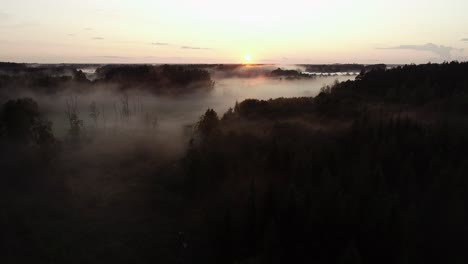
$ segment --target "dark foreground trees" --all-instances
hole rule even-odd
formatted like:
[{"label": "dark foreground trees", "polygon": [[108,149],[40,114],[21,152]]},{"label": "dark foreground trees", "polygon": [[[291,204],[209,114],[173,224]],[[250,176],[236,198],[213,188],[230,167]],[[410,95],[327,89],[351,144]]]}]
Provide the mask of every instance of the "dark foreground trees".
[{"label": "dark foreground trees", "polygon": [[4,140],[21,143],[27,143],[31,142],[39,144],[49,144],[55,141],[52,131],[52,123],[44,119],[39,112],[39,108],[36,102],[29,98],[22,98],[24,99],[10,100],[4,104],[0,113],[0,133]]},{"label": "dark foreground trees", "polygon": [[[206,139],[189,152],[187,159],[187,181],[191,190],[190,195],[204,205],[206,218],[200,228],[204,230],[196,239],[212,241],[210,246],[202,249],[213,253],[213,263],[242,263],[250,261],[254,263],[426,263],[432,261],[447,261],[461,263],[467,260],[465,250],[468,243],[467,203],[468,173],[468,126],[464,123],[445,122],[423,125],[402,116],[374,118],[362,112],[347,129],[325,128],[326,132],[303,121],[277,120],[262,128],[260,132],[241,128],[245,120],[239,116],[221,120],[218,129],[223,132]],[[238,127],[232,130],[235,121]]]},{"label": "dark foreground trees", "polygon": [[[37,103],[29,98],[20,98],[22,99],[11,100],[2,105],[0,111],[0,225],[2,229],[0,237],[0,262],[5,263],[19,263],[31,260],[30,256],[34,256],[40,262],[44,260],[45,248],[50,248],[56,246],[57,229],[50,227],[60,224],[61,214],[67,200],[63,186],[63,179],[57,179],[52,171],[58,148],[58,143],[52,132],[52,124],[44,118]],[[47,234],[50,239],[48,243],[46,238],[40,234]]]}]

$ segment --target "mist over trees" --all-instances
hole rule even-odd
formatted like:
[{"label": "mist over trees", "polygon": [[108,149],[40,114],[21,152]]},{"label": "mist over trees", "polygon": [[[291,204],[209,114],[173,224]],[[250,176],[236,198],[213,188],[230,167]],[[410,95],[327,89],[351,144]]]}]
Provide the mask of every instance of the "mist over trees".
[{"label": "mist over trees", "polygon": [[[0,262],[5,263],[35,262],[40,263],[356,263],[425,263],[432,262],[465,263],[468,242],[467,199],[468,147],[467,98],[468,86],[467,63],[410,65],[388,69],[379,68],[361,72],[356,80],[324,86],[318,96],[264,100],[250,99],[237,102],[224,114],[210,108],[186,129],[186,142],[174,135],[158,135],[158,130],[133,127],[132,118],[143,118],[150,128],[158,125],[157,117],[144,110],[139,98],[130,98],[126,92],[134,86],[156,89],[163,83],[175,91],[183,90],[195,83],[212,84],[210,72],[205,69],[177,66],[101,66],[96,81],[90,81],[78,70],[67,71],[71,76],[51,76],[44,86],[60,90],[65,83],[82,83],[87,89],[113,83],[121,93],[112,113],[105,112],[98,101],[83,102],[85,109],[80,112],[78,98],[70,96],[63,105],[62,118],[68,122],[66,136],[60,137],[53,132],[54,127],[35,99],[2,97],[0,112],[0,225],[3,229],[0,239]],[[29,70],[25,65],[1,64],[4,88],[30,89],[28,82],[39,84],[45,70]],[[104,125],[115,118],[129,129],[121,130]],[[92,126],[83,127],[84,118],[92,120]],[[183,144],[183,148],[173,148],[176,143]]]},{"label": "mist over trees", "polygon": [[[89,93],[108,90],[120,92],[135,91],[147,92],[155,95],[172,96],[186,95],[195,92],[203,91],[208,92],[214,89],[215,79],[242,78],[273,78],[289,80],[314,79],[321,76],[317,73],[335,73],[348,70],[346,65],[333,65],[326,69],[319,65],[304,65],[280,67],[273,65],[256,64],[252,65],[232,64],[156,65],[123,65],[115,64],[111,65],[77,64],[50,64],[45,65],[37,64],[21,64],[0,62],[0,96],[5,97],[19,96],[21,92],[28,92],[40,95],[54,95],[64,93]],[[352,71],[347,74],[363,71],[367,72],[373,69],[385,69],[385,65],[368,65],[360,67],[360,71]],[[315,73],[304,73],[303,70],[311,70],[310,67],[320,67]]]},{"label": "mist over trees", "polygon": [[7,96],[16,92],[15,87],[21,87],[25,90],[40,94],[54,94],[71,90],[75,92],[90,92],[96,89],[113,88],[121,91],[130,90],[141,90],[156,94],[160,94],[175,95],[188,93],[199,90],[212,90],[214,83],[208,71],[199,68],[185,67],[177,65],[162,65],[158,66],[142,65],[106,65],[98,67],[95,74],[96,76],[93,81],[89,80],[83,72],[75,66],[66,66],[56,65],[47,67],[43,66],[34,67],[29,65],[4,63],[0,65],[0,94]]},{"label": "mist over trees", "polygon": [[309,65],[305,64],[307,65],[299,65],[305,67],[305,71],[310,72],[328,73],[343,72],[367,72],[378,69],[384,70],[388,67],[384,64],[367,65],[357,64],[337,64],[313,65]]}]

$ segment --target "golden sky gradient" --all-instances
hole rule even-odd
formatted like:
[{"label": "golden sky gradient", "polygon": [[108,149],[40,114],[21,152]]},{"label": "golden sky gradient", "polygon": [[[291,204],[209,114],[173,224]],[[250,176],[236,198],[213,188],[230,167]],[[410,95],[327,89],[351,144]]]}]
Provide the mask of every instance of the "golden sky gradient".
[{"label": "golden sky gradient", "polygon": [[152,1],[148,0],[85,0],[81,1],[67,0],[2,0],[0,7],[0,60],[21,62],[128,63],[236,63],[243,62],[246,54],[250,54],[252,63],[280,63],[284,64],[303,63],[421,63],[430,61],[467,60],[468,32],[468,0],[450,0],[376,1],[366,0],[344,1],[340,0],[322,1],[269,1],[239,0],[235,1],[193,0]]}]

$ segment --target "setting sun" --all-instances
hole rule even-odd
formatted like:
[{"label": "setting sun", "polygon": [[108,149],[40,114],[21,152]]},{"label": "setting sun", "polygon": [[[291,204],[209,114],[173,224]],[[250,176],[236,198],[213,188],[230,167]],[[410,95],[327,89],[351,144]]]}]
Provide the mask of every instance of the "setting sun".
[{"label": "setting sun", "polygon": [[252,60],[252,56],[250,54],[246,54],[245,53],[244,58],[245,63],[250,63]]}]

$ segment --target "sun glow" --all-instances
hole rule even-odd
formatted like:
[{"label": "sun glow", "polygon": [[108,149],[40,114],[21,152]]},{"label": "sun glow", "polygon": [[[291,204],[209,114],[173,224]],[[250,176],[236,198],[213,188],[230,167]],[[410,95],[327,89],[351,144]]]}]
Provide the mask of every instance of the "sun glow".
[{"label": "sun glow", "polygon": [[246,64],[250,64],[252,60],[252,56],[249,54],[245,54],[244,57],[244,63]]}]

